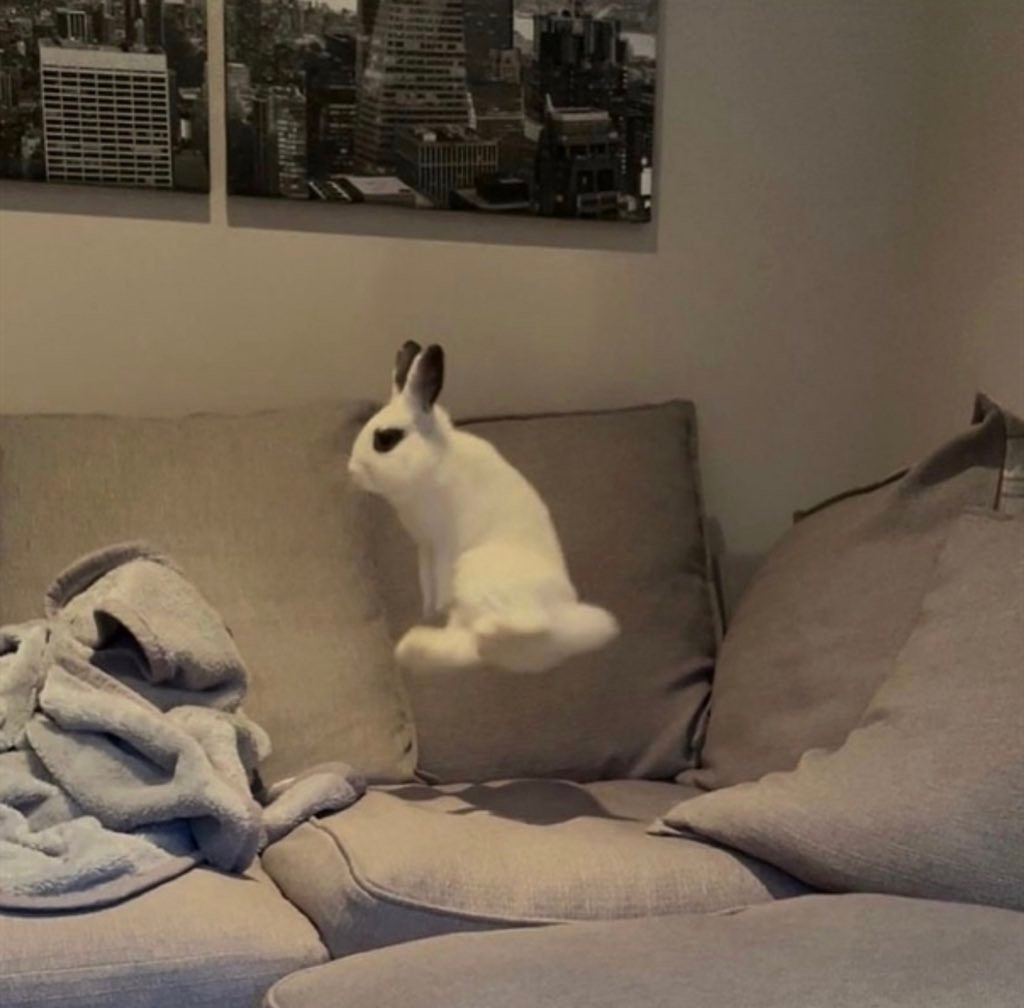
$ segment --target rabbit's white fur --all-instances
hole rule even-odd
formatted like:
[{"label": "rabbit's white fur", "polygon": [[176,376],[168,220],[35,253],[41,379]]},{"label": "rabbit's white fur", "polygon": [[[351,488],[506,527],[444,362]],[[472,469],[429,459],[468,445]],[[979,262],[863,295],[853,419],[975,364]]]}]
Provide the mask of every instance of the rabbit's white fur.
[{"label": "rabbit's white fur", "polygon": [[578,601],[549,512],[536,490],[488,441],[456,428],[436,399],[443,381],[443,351],[435,345],[424,351],[410,341],[398,352],[390,402],[367,422],[354,443],[348,469],[358,486],[385,497],[418,547],[420,584],[425,618],[446,616],[445,626],[415,626],[397,643],[396,658],[408,668],[424,670],[467,668],[485,663],[520,672],[546,671],[571,656],[602,647],[618,634],[618,623],[608,611]]}]

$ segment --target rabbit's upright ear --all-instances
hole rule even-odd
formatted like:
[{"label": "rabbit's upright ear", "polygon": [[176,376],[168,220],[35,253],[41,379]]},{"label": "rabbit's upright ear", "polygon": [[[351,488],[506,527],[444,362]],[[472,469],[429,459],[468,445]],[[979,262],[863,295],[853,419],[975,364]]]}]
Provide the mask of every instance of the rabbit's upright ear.
[{"label": "rabbit's upright ear", "polygon": [[425,413],[429,413],[439,396],[443,386],[445,357],[442,347],[436,344],[432,344],[416,356],[407,381],[406,393],[415,405]]},{"label": "rabbit's upright ear", "polygon": [[401,346],[396,355],[392,378],[392,392],[394,396],[404,391],[410,370],[415,360],[422,350],[421,346],[416,341],[408,340]]}]

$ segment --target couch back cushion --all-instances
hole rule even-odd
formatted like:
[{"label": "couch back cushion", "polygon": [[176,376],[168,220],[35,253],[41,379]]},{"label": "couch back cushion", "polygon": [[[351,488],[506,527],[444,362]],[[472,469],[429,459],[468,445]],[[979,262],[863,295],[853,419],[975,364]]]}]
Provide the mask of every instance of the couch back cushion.
[{"label": "couch back cushion", "polygon": [[911,632],[892,669],[848,739],[835,751],[816,750],[806,753],[795,770],[769,774],[757,782],[729,787],[680,804],[665,817],[667,825],[724,843],[780,867],[816,887],[840,891],[861,890],[935,899],[980,902],[1024,910],[1024,859],[1021,848],[1021,818],[1024,811],[1024,518],[982,511],[965,513],[953,522]]},{"label": "couch back cushion", "polygon": [[709,723],[699,770],[685,774],[685,782],[711,789],[756,779],[772,771],[791,769],[808,749],[840,746],[889,670],[912,627],[950,524],[966,506],[993,507],[1001,493],[1008,449],[1017,421],[986,400],[979,398],[974,425],[904,474],[864,491],[849,493],[804,515],[769,556],[741,600],[724,641],[716,671]]},{"label": "couch back cushion", "polygon": [[44,592],[52,578],[81,553],[118,541],[144,538],[174,558],[226,620],[251,671],[246,710],[269,731],[275,749],[264,768],[267,779],[291,774],[319,761],[343,759],[375,780],[408,780],[414,765],[414,736],[405,693],[393,662],[364,532],[366,498],[349,490],[345,468],[347,449],[367,410],[360,404],[314,406],[242,416],[201,415],[180,419],[117,418],[97,416],[0,416],[0,624],[41,616]]},{"label": "couch back cushion", "polygon": [[[570,573],[582,599],[607,607],[621,621],[622,635],[602,651],[574,658],[554,670],[538,675],[514,674],[493,667],[407,676],[416,718],[422,776],[440,782],[487,780],[516,776],[563,777],[581,781],[614,777],[669,778],[694,762],[696,736],[707,701],[716,637],[698,479],[695,413],[690,403],[676,403],[608,412],[501,419],[467,423],[466,428],[487,439],[532,482],[547,503],[564,548]],[[386,605],[395,638],[419,619],[420,605],[414,546],[382,504],[377,540]]]}]

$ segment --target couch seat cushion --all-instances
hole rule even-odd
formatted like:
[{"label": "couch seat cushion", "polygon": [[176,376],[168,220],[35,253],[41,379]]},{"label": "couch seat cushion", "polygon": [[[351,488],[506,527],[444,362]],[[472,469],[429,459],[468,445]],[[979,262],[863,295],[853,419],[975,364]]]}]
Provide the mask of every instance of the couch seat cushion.
[{"label": "couch seat cushion", "polygon": [[[510,418],[467,423],[465,428],[489,441],[536,486],[551,512],[575,586],[584,600],[607,607],[619,620],[622,635],[600,651],[575,657],[543,675],[522,675],[491,667],[411,674],[407,678],[415,714],[421,775],[435,782],[485,781],[521,777],[554,777],[580,781],[637,777],[665,780],[694,763],[717,642],[699,482],[695,410],[691,403],[672,402],[661,405],[602,412]],[[377,547],[386,609],[396,639],[421,617],[414,545],[381,503]]]},{"label": "couch seat cushion", "polygon": [[5,1008],[114,1008],[204,1008],[251,1008],[274,981],[295,970],[325,961],[327,953],[310,923],[286,901],[256,865],[246,876],[227,876],[201,867],[123,903],[95,911],[58,915],[0,912],[0,1004]]},{"label": "couch seat cushion", "polygon": [[689,916],[582,924],[536,930],[447,936],[339,961],[299,972],[278,982],[268,994],[264,1008],[498,1008],[640,1008],[964,1008],[1017,1008],[1024,983],[1024,915],[983,907],[876,896],[830,896],[812,895],[723,915]]},{"label": "couch seat cushion", "polygon": [[391,782],[410,779],[415,759],[413,730],[406,697],[392,660],[390,640],[374,581],[365,527],[367,495],[351,492],[345,468],[346,452],[367,410],[358,403],[313,405],[247,415],[204,415],[163,419],[92,416],[2,416],[0,426],[0,624],[38,617],[49,582],[80,554],[123,540],[146,539],[175,559],[227,622],[251,673],[246,711],[269,732],[275,748],[263,769],[267,782],[324,761],[344,760],[372,779]]},{"label": "couch seat cushion", "polygon": [[409,785],[373,790],[348,810],[301,827],[266,851],[263,862],[286,896],[312,919],[335,956],[446,932],[568,921],[665,914],[687,910],[708,912],[805,892],[807,888],[765,864],[701,842],[646,835],[649,821],[692,792],[672,783],[618,780],[585,785],[553,780],[521,781],[436,787]]}]

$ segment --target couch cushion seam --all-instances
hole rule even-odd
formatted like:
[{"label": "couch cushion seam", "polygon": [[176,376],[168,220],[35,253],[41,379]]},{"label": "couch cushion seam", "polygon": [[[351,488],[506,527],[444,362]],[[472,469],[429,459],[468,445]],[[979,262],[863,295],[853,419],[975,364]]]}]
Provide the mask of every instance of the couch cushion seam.
[{"label": "couch cushion seam", "polygon": [[254,965],[258,967],[265,964],[285,961],[247,954],[223,954],[215,955],[181,956],[164,959],[153,959],[142,961],[137,959],[104,963],[84,963],[73,966],[38,968],[3,973],[2,980],[13,980],[26,977],[45,977],[78,972],[96,974],[100,971],[136,970],[149,967],[165,968],[191,964],[201,967],[217,964],[226,965],[232,963],[236,963],[251,972]]},{"label": "couch cushion seam", "polygon": [[431,903],[398,894],[371,880],[357,869],[354,860],[338,837],[318,821],[314,819],[310,825],[326,834],[339,852],[354,883],[367,895],[375,899],[388,902],[411,909],[469,920],[501,924],[546,925],[574,923],[579,921],[569,918],[547,917],[527,917],[501,916]]}]

